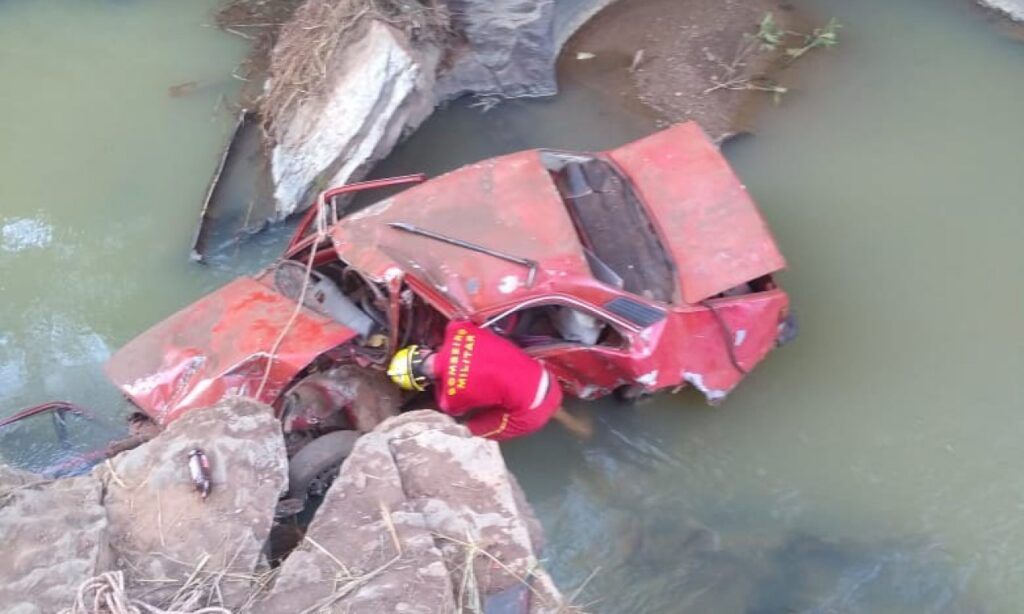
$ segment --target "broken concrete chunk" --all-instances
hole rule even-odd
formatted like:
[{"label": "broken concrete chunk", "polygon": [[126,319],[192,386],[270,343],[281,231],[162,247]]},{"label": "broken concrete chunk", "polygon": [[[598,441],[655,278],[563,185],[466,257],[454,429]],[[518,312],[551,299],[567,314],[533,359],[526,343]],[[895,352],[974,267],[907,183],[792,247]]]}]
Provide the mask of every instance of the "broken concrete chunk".
[{"label": "broken concrete chunk", "polygon": [[[294,96],[303,101],[279,117],[272,109],[274,141],[270,161],[276,221],[308,207],[320,190],[358,181],[402,139],[416,129],[432,112],[435,105],[466,95],[501,98],[549,96],[557,93],[555,65],[559,51],[572,32],[612,0],[447,0],[441,4],[449,19],[450,37],[420,37],[371,18],[357,36],[345,41],[324,63],[323,76],[313,92],[297,87]],[[286,25],[288,43],[282,52],[304,44],[302,39],[308,36],[310,48],[318,47],[323,32],[315,28],[297,29],[295,20]],[[276,74],[271,68],[270,83],[289,83],[289,74]],[[272,58],[282,49],[281,45],[272,52]]]},{"label": "broken concrete chunk", "polygon": [[441,50],[432,44],[411,45],[405,34],[379,21],[371,21],[362,37],[334,53],[328,68],[329,77],[324,93],[304,101],[284,124],[280,124],[275,128],[276,142],[270,158],[278,218],[309,206],[318,191],[361,179],[374,164],[388,154],[402,136],[418,127],[434,109],[434,77]]},{"label": "broken concrete chunk", "polygon": [[79,584],[105,570],[109,557],[106,540],[107,518],[102,503],[102,485],[90,475],[54,482],[33,474],[0,466],[0,524],[2,528],[4,557],[0,557],[0,603],[5,611],[27,614],[56,612],[74,600]]},{"label": "broken concrete chunk", "polygon": [[269,597],[255,607],[259,613],[320,607],[329,612],[417,612],[480,611],[489,596],[519,585],[529,585],[530,612],[557,611],[562,598],[536,559],[537,527],[494,442],[470,436],[469,432],[446,416],[432,411],[417,411],[389,419],[359,441],[310,526],[306,542],[286,559]]},{"label": "broken concrete chunk", "polygon": [[1008,16],[1012,19],[1019,22],[1024,22],[1024,0],[979,0],[980,3],[996,10]]},{"label": "broken concrete chunk", "polygon": [[[189,412],[146,445],[120,455],[93,471],[106,487],[105,504],[109,521],[109,541],[117,557],[116,566],[126,572],[129,595],[143,596],[148,603],[166,602],[197,569],[204,578],[223,572],[231,574],[219,579],[225,607],[237,609],[252,591],[248,577],[262,570],[265,564],[263,550],[270,530],[277,501],[287,487],[287,459],[279,422],[270,407],[238,397],[206,409]],[[196,491],[189,473],[189,450],[200,448],[209,459],[213,490],[204,501]],[[176,579],[161,586],[159,579]]]}]

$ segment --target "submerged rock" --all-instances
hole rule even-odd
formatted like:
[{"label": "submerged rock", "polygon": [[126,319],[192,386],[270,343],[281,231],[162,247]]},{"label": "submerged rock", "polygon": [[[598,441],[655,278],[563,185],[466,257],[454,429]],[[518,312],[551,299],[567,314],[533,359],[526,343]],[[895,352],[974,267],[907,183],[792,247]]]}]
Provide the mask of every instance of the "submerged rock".
[{"label": "submerged rock", "polygon": [[558,611],[562,598],[535,556],[540,542],[539,528],[494,442],[472,437],[467,430],[446,416],[432,411],[417,411],[388,420],[358,442],[310,526],[305,543],[286,559],[270,595],[254,609],[262,613],[312,610],[330,612],[418,612],[481,611],[487,596],[523,587],[521,597],[530,599],[530,612]]}]

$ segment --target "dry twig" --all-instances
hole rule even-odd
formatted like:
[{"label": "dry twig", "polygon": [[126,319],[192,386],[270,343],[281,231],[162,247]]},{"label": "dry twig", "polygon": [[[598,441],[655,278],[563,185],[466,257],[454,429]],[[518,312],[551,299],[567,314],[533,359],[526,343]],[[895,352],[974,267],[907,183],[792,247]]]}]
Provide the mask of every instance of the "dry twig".
[{"label": "dry twig", "polygon": [[536,589],[532,584],[529,577],[533,575],[533,571],[528,571],[526,577],[511,568],[505,563],[486,550],[471,542],[461,540],[436,532],[432,534],[439,538],[459,545],[467,549],[471,548],[476,552],[483,555],[492,561],[508,574],[528,588],[532,594],[543,602],[548,603],[548,597]]},{"label": "dry twig", "polygon": [[168,604],[154,605],[128,595],[123,571],[115,571],[101,574],[82,583],[79,587],[74,603],[68,608],[61,610],[60,614],[231,614],[230,610],[221,606],[197,606],[202,596],[210,588],[195,580],[199,573],[193,573]]},{"label": "dry twig", "polygon": [[334,562],[345,576],[352,576],[347,566],[314,539],[307,534],[302,538]]},{"label": "dry twig", "polygon": [[307,99],[315,96],[329,86],[329,67],[338,52],[358,38],[366,24],[375,20],[406,32],[412,41],[441,39],[449,28],[449,16],[443,3],[431,0],[310,0],[296,10],[293,19],[281,28],[269,62],[269,84],[260,102],[261,113],[272,135],[275,126],[292,113]]}]

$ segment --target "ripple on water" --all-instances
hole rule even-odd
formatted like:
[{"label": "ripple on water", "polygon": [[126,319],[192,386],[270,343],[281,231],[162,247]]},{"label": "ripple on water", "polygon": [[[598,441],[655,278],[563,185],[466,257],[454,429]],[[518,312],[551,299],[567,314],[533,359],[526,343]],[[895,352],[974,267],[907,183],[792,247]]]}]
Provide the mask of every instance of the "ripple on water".
[{"label": "ripple on water", "polygon": [[42,248],[51,244],[53,237],[53,226],[39,219],[27,218],[15,218],[13,219],[5,220],[0,228],[0,249],[9,252],[19,252],[34,248]]}]

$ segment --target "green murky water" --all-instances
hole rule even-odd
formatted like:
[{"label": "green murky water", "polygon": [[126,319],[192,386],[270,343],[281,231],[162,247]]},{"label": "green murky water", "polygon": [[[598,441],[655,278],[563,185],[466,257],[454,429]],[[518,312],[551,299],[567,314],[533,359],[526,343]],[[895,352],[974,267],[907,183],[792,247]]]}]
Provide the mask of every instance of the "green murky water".
[{"label": "green murky water", "polygon": [[[586,406],[598,416],[596,439],[583,445],[553,428],[505,449],[548,532],[548,561],[561,585],[570,589],[597,570],[580,597],[596,611],[703,612],[1017,612],[1024,597],[1024,445],[1024,347],[1024,274],[1022,145],[1024,136],[1024,45],[999,36],[986,17],[958,0],[807,0],[806,5],[821,17],[836,16],[845,24],[840,48],[785,77],[793,95],[762,116],[757,136],[732,143],[726,151],[765,212],[792,266],[784,279],[801,317],[802,337],[759,367],[722,407],[709,409],[693,393],[656,399],[632,411],[605,402]],[[115,415],[121,403],[99,369],[110,352],[142,329],[237,274],[270,258],[284,233],[278,231],[204,268],[186,261],[199,202],[232,118],[220,100],[238,88],[230,74],[244,52],[244,42],[208,27],[212,1],[8,0],[0,4],[0,413],[55,397],[81,401]],[[559,101],[510,102],[486,114],[457,105],[433,119],[379,171],[440,171],[480,157],[527,147],[604,148],[651,131],[651,120],[626,113],[569,80]],[[15,455],[37,433],[24,431],[0,451]],[[168,96],[168,87],[192,80],[199,85],[184,97]]]}]

